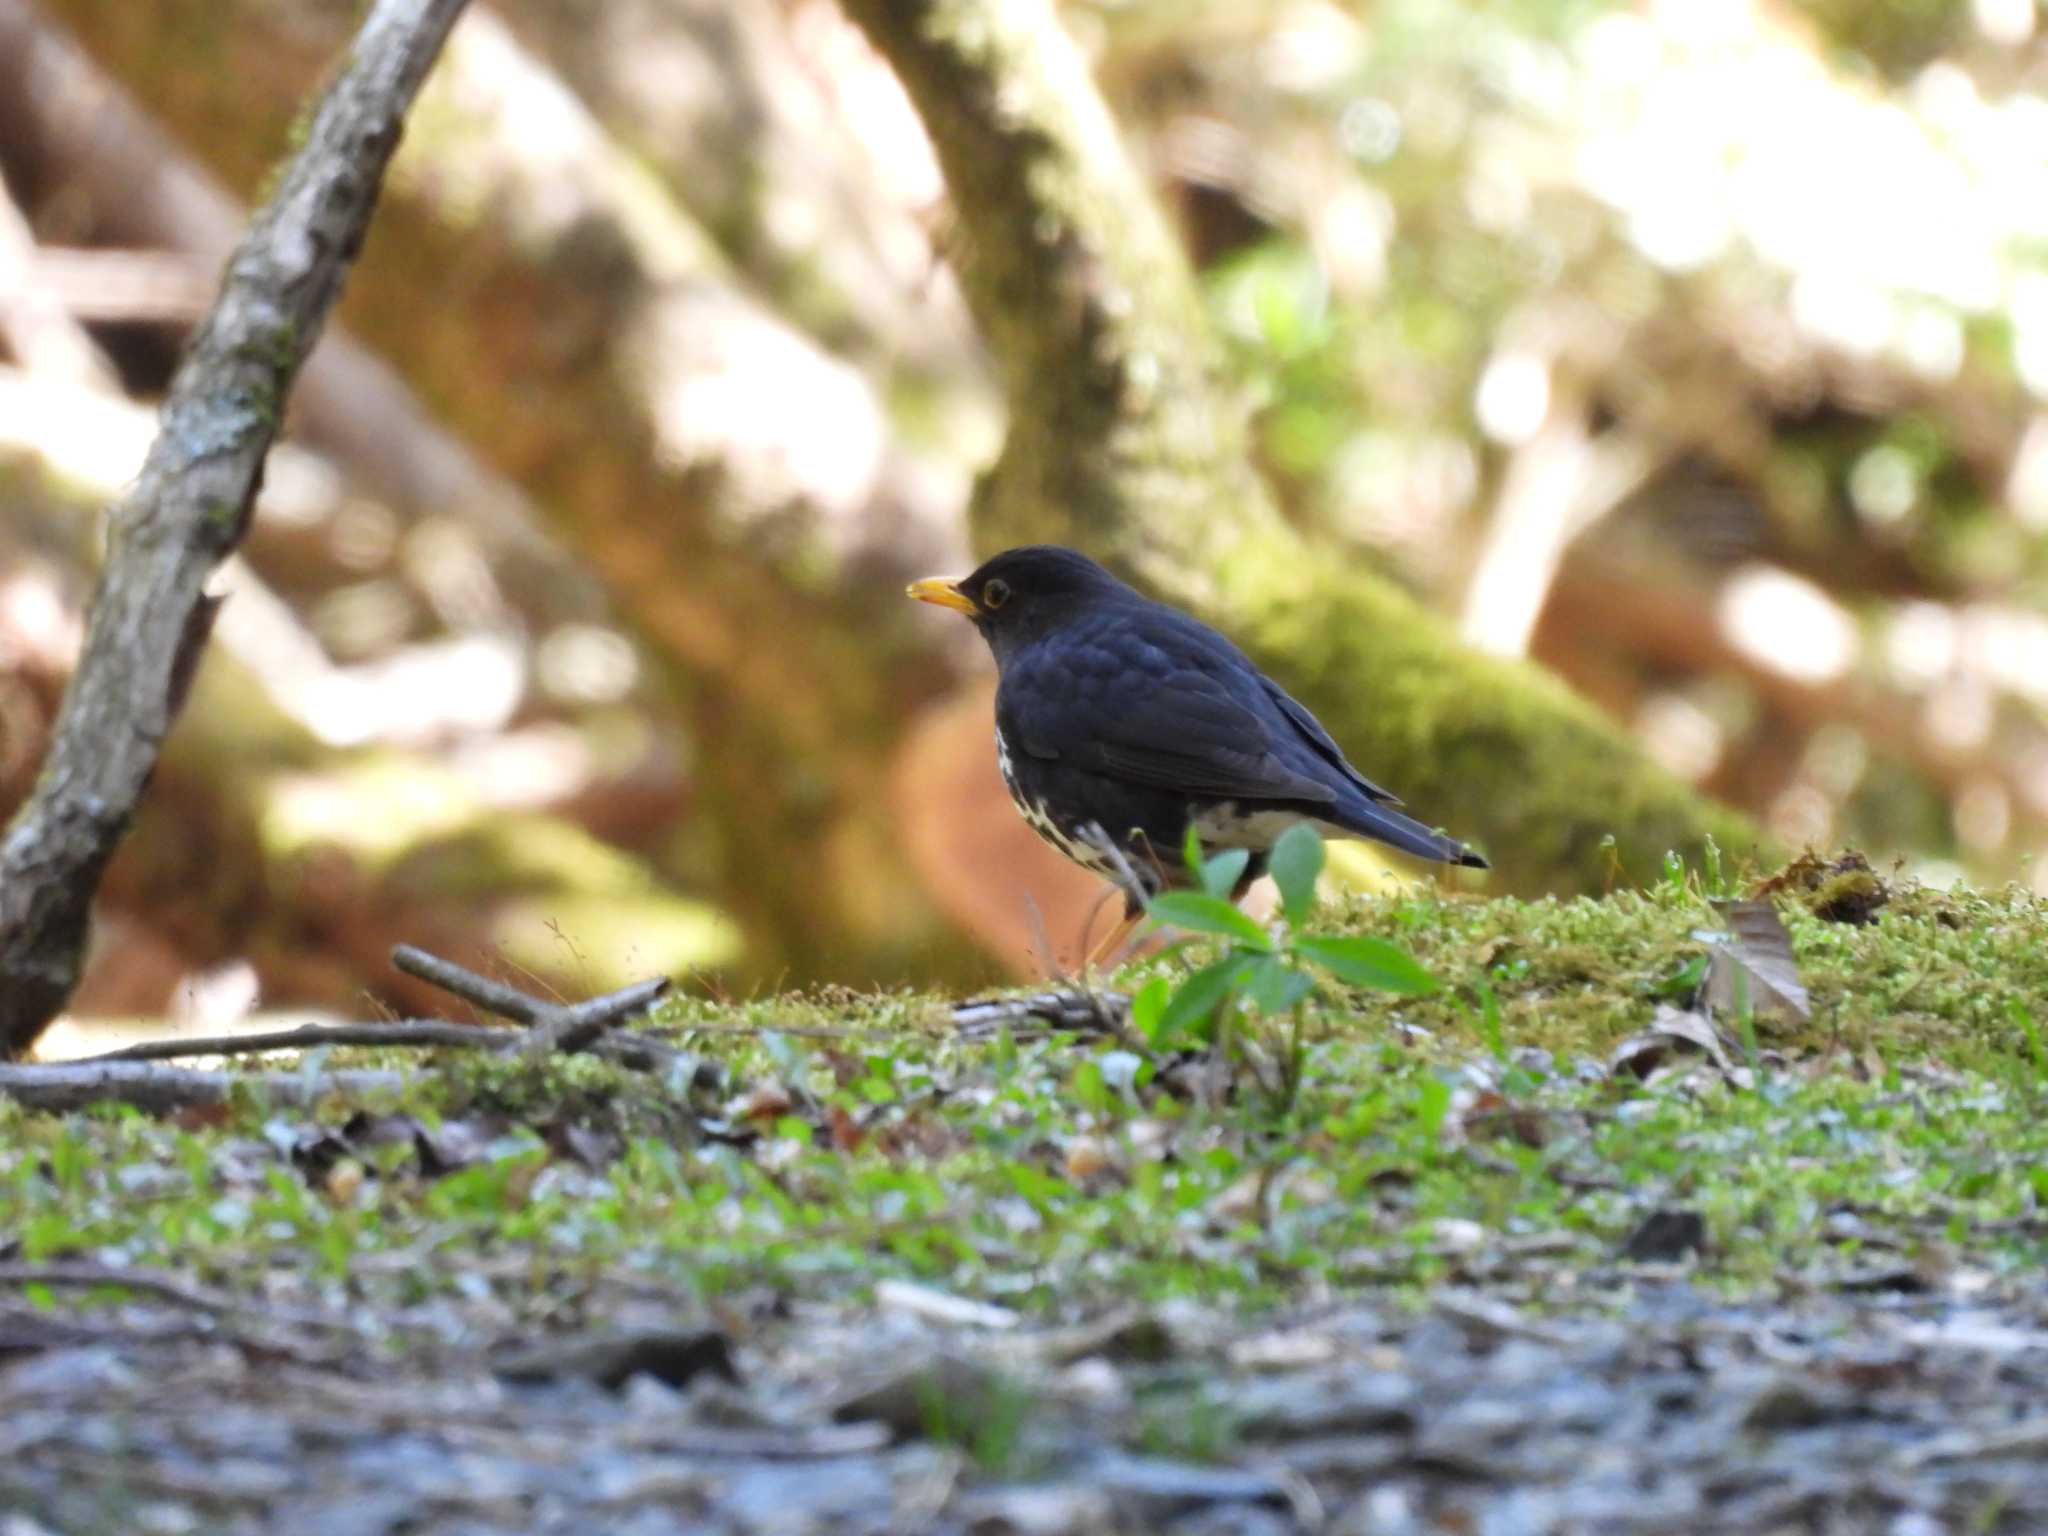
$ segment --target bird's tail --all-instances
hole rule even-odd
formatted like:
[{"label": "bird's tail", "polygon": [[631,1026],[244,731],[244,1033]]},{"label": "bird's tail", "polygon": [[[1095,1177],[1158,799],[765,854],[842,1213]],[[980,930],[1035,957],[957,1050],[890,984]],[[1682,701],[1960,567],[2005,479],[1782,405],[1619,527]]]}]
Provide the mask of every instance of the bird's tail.
[{"label": "bird's tail", "polygon": [[1331,823],[1355,834],[1378,841],[1425,860],[1482,869],[1491,867],[1486,859],[1457,840],[1432,829],[1397,810],[1359,797],[1344,805],[1340,813],[1327,817]]}]

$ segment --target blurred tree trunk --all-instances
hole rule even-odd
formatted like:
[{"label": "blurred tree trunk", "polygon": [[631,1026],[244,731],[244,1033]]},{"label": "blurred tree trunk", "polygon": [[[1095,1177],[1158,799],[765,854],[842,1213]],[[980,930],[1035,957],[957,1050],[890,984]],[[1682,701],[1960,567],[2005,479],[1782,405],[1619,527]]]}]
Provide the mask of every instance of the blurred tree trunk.
[{"label": "blurred tree trunk", "polygon": [[873,92],[858,95],[862,72],[886,73],[863,49],[835,47],[836,16],[799,28],[781,5],[734,5],[728,0],[510,0],[499,8],[616,136],[632,146],[674,201],[689,212],[728,260],[790,320],[842,355],[855,356],[928,393],[986,383],[968,319],[951,284],[931,284],[932,242],[895,186],[918,179],[914,168],[883,160],[904,136],[921,152],[914,120],[877,111]]},{"label": "blurred tree trunk", "polygon": [[1625,732],[1545,672],[1464,649],[1447,626],[1381,577],[1309,546],[1281,518],[1247,456],[1243,405],[1230,394],[1190,268],[1049,0],[844,0],[845,7],[899,72],[935,142],[962,225],[958,243],[967,298],[1004,374],[1012,421],[1001,457],[976,488],[973,534],[983,550],[1036,540],[1074,544],[1101,555],[1159,594],[1220,622],[1314,708],[1368,773],[1404,793],[1417,813],[1479,843],[1510,887],[1597,889],[1611,877],[1602,843],[1612,834],[1625,867],[1641,879],[1670,848],[1694,855],[1709,834],[1732,852],[1755,847],[1759,836],[1746,820],[1694,794],[1653,764]]},{"label": "blurred tree trunk", "polygon": [[[631,237],[597,204],[543,241],[511,209],[486,202],[469,227],[452,227],[446,201],[467,194],[460,108],[423,112],[413,131],[414,171],[400,170],[340,312],[345,324],[399,366],[439,416],[534,499],[558,533],[593,564],[625,617],[665,663],[691,736],[694,815],[666,860],[682,883],[719,901],[743,923],[749,942],[744,972],[756,978],[893,977],[963,969],[965,948],[939,924],[891,836],[884,787],[887,752],[907,712],[950,677],[907,610],[896,572],[826,559],[806,541],[748,536],[758,516],[742,464],[709,455],[681,468],[658,440],[643,377],[655,302],[682,299],[729,312],[749,304],[709,261],[653,273]],[[231,183],[246,190],[258,184],[340,19],[320,11],[182,0],[132,11],[81,0],[47,0],[90,52]]]}]

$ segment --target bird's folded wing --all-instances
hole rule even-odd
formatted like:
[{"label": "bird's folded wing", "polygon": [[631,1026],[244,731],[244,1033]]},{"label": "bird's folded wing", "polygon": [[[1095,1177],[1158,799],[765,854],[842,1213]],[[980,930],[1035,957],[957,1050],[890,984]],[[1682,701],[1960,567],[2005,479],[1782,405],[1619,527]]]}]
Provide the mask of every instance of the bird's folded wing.
[{"label": "bird's folded wing", "polygon": [[1372,799],[1386,805],[1398,806],[1403,803],[1398,797],[1366,778],[1345,757],[1342,751],[1316,718],[1302,705],[1269,679],[1262,676],[1261,681],[1268,694],[1316,752],[1353,782],[1355,786]]},{"label": "bird's folded wing", "polygon": [[1337,798],[1330,788],[1288,767],[1272,751],[1272,727],[1261,716],[1230,697],[1219,681],[1189,670],[1160,681],[1121,708],[1085,689],[1062,693],[1032,689],[1028,703],[1015,711],[1024,749],[1037,757],[1061,759],[1079,767],[1127,782],[1199,797],[1331,803]]}]

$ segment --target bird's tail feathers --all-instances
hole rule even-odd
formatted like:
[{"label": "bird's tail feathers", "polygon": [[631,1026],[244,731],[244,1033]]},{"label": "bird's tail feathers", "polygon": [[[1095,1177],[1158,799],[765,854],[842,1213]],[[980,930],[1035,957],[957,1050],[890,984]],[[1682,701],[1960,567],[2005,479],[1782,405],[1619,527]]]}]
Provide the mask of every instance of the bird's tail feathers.
[{"label": "bird's tail feathers", "polygon": [[1460,842],[1396,810],[1360,798],[1328,818],[1331,823],[1357,835],[1373,839],[1425,860],[1482,869],[1491,867],[1486,859]]}]

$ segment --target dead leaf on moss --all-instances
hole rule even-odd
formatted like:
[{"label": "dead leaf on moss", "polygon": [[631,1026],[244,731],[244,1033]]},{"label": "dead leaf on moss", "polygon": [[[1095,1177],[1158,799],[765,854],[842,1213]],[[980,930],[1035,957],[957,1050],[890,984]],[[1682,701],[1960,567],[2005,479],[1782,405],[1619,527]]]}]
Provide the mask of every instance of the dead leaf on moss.
[{"label": "dead leaf on moss", "polygon": [[1714,905],[1730,929],[1730,938],[1715,945],[1710,956],[1704,991],[1706,1006],[1717,1016],[1736,1016],[1747,1010],[1757,1017],[1778,1016],[1802,1023],[1811,1017],[1811,1004],[1791,949],[1790,938],[1774,905],[1768,900],[1715,901]]},{"label": "dead leaf on moss", "polygon": [[1446,1120],[1446,1135],[1459,1139],[1496,1137],[1510,1139],[1530,1148],[1540,1148],[1550,1141],[1551,1125],[1541,1109],[1509,1098],[1496,1091],[1489,1090],[1479,1094],[1463,1109],[1454,1108]]},{"label": "dead leaf on moss", "polygon": [[1730,1043],[1724,1041],[1709,1018],[1702,1014],[1665,1004],[1658,1007],[1649,1027],[1621,1041],[1610,1054],[1608,1064],[1610,1075],[1626,1072],[1639,1078],[1646,1078],[1678,1056],[1692,1050],[1703,1054],[1720,1073],[1731,1078],[1737,1073]]},{"label": "dead leaf on moss", "polygon": [[786,1086],[778,1082],[769,1081],[756,1084],[727,1101],[722,1110],[722,1117],[730,1122],[771,1121],[791,1113],[795,1107],[794,1097]]}]

